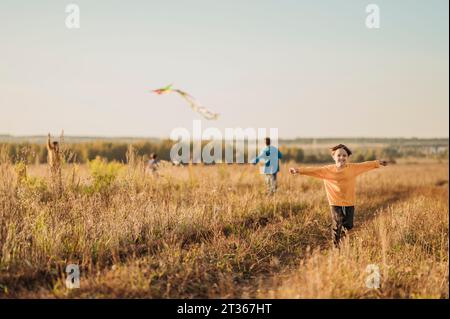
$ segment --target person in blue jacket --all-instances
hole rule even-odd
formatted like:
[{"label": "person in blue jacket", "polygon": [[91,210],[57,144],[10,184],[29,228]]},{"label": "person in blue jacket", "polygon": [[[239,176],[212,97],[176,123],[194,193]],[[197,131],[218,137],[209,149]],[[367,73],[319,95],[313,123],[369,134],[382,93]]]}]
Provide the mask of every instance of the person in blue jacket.
[{"label": "person in blue jacket", "polygon": [[282,157],[282,153],[275,147],[271,145],[271,140],[267,137],[265,141],[266,146],[261,152],[252,162],[255,166],[260,160],[264,160],[264,166],[261,173],[265,175],[265,181],[267,185],[268,189],[268,194],[272,195],[276,192],[277,188],[277,175],[280,170],[279,167],[279,161]]}]

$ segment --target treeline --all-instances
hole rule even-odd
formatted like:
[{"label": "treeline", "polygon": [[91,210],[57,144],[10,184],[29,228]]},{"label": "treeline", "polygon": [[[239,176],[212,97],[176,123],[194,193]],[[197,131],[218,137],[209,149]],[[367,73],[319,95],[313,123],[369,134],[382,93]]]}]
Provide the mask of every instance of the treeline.
[{"label": "treeline", "polygon": [[[162,141],[150,142],[141,141],[133,143],[104,141],[73,143],[61,143],[61,151],[66,162],[85,163],[94,159],[98,156],[109,161],[127,162],[127,156],[131,147],[134,155],[147,160],[151,153],[156,153],[160,159],[170,161],[170,151],[174,143],[172,140],[160,140]],[[415,147],[406,145],[403,146],[369,147],[352,149],[353,153],[352,157],[353,161],[357,162],[377,159],[382,158],[394,161],[399,158],[406,157],[422,157],[431,158],[448,159],[448,146],[430,147],[429,146]],[[25,162],[31,164],[36,163],[45,163],[47,160],[47,150],[45,145],[41,144],[24,142],[25,143],[0,143],[1,152],[1,156],[5,157],[14,162]],[[285,161],[294,161],[304,163],[326,163],[331,161],[330,153],[326,147],[311,149],[303,149],[297,146],[281,145],[280,150]],[[248,149],[246,147],[243,153],[246,163],[248,160]],[[222,150],[223,159],[225,152],[225,148],[223,145]],[[190,147],[192,156],[192,143]],[[235,158],[237,152],[234,148]]]},{"label": "treeline", "polygon": [[[127,153],[131,145],[136,155],[143,156],[146,160],[151,153],[157,153],[160,159],[166,160],[170,160],[170,150],[174,142],[167,139],[163,141],[154,143],[150,142],[142,142],[130,144],[122,142],[92,142],[74,143],[66,144],[62,143],[60,148],[66,162],[85,163],[94,159],[98,156],[109,161],[127,162]],[[47,150],[46,145],[40,144],[26,143],[0,143],[3,155],[8,157],[13,162],[23,161],[29,163],[45,163],[47,160]]]},{"label": "treeline", "polygon": [[306,138],[284,139],[279,140],[280,144],[287,145],[293,144],[314,145],[332,145],[341,143],[346,144],[364,144],[368,145],[373,144],[379,144],[397,146],[444,146],[449,144],[449,138],[363,138],[365,137],[357,138],[358,137],[352,138],[343,138]]}]

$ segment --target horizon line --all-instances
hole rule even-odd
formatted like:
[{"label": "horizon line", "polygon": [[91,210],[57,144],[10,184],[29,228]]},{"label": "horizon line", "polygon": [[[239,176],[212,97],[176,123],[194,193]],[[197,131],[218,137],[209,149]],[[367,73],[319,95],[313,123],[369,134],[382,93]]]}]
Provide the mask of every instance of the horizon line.
[{"label": "horizon line", "polygon": [[[389,137],[383,136],[339,136],[335,137],[329,136],[304,136],[302,137],[298,136],[296,137],[279,137],[278,140],[286,140],[309,139],[419,139],[423,140],[442,139],[450,139],[450,137],[448,136],[420,137],[418,136],[393,136]],[[170,136],[141,136],[137,135],[133,136],[109,135],[63,135],[66,138],[87,138],[102,139],[100,138],[109,139],[170,139]],[[21,138],[45,138],[48,136],[45,134],[32,134],[20,135],[8,134],[0,133],[0,137]],[[60,137],[61,135],[50,135],[53,137]]]}]

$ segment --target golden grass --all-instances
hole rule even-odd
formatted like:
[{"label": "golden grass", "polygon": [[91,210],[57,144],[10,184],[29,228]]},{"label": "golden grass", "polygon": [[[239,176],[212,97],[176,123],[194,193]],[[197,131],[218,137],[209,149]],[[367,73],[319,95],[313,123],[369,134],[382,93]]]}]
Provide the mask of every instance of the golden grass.
[{"label": "golden grass", "polygon": [[[0,296],[8,298],[68,297],[175,298],[219,297],[334,298],[448,298],[448,163],[400,164],[373,171],[361,176],[358,182],[358,202],[354,229],[340,251],[331,248],[329,209],[321,182],[307,177],[292,177],[287,174],[287,165],[283,165],[277,195],[266,198],[263,179],[256,167],[244,165],[229,165],[174,167],[163,167],[157,176],[145,174],[142,162],[122,166],[115,181],[100,189],[91,187],[92,178],[86,166],[66,166],[63,170],[64,191],[61,198],[52,193],[45,165],[28,167],[26,181],[18,180],[15,167],[4,160],[0,167]],[[65,266],[71,263],[79,264],[81,271],[81,288],[69,290],[65,285]],[[382,272],[380,289],[368,289],[365,285],[367,264],[377,264]]]}]

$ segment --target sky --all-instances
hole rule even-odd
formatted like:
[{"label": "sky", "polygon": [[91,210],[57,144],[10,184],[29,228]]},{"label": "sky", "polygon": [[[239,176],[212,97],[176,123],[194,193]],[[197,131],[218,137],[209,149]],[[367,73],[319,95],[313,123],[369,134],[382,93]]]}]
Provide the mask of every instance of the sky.
[{"label": "sky", "polygon": [[[192,132],[192,120],[202,120],[202,128],[215,127],[224,132],[225,128],[278,128],[279,137],[448,137],[449,127],[448,0],[417,1],[411,0],[382,1],[340,0],[307,1],[293,0],[243,0],[213,1],[209,0],[139,1],[86,0],[62,1],[1,0],[0,8],[0,134],[27,135],[65,134],[75,136],[107,136],[168,137],[174,128],[183,127]],[[205,106],[221,115],[217,121],[204,120],[176,95],[155,95],[149,91],[170,84],[192,94]],[[80,29],[66,28],[66,4],[76,3],[80,9]],[[380,29],[366,28],[366,5],[376,3],[380,10]]]}]

